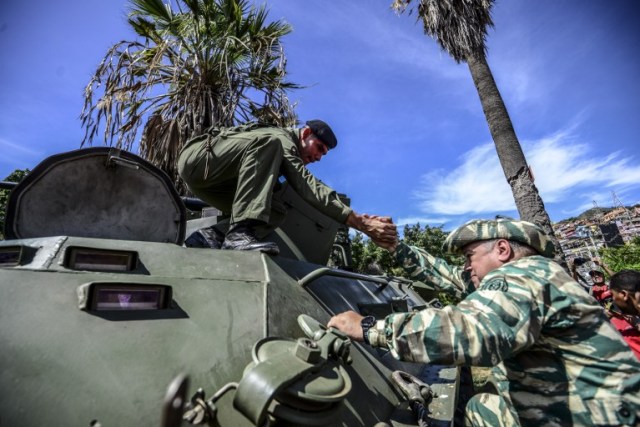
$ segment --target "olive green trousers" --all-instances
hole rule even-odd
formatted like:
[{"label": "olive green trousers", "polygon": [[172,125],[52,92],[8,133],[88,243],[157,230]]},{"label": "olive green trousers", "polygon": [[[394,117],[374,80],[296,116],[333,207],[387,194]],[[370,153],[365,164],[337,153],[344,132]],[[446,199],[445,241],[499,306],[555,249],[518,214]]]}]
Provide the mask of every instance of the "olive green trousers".
[{"label": "olive green trousers", "polygon": [[283,157],[283,147],[279,141],[268,136],[255,138],[255,134],[238,133],[233,135],[221,135],[213,136],[206,134],[191,140],[180,154],[178,161],[178,170],[182,178],[192,192],[205,202],[218,209],[225,215],[229,215],[231,225],[243,220],[252,219],[265,223],[264,227],[257,227],[256,234],[261,238],[277,227],[284,219],[287,210],[285,205],[280,199],[278,191],[281,187],[278,178]]}]

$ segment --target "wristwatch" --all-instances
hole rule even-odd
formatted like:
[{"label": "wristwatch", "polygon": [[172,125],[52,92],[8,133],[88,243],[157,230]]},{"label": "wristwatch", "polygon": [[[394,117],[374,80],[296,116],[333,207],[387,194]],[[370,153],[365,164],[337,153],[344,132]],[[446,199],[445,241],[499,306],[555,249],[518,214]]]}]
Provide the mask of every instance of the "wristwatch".
[{"label": "wristwatch", "polygon": [[361,324],[363,336],[363,339],[365,343],[370,345],[369,339],[368,338],[368,334],[370,329],[375,326],[376,322],[376,318],[374,316],[370,315],[363,318],[362,317]]}]

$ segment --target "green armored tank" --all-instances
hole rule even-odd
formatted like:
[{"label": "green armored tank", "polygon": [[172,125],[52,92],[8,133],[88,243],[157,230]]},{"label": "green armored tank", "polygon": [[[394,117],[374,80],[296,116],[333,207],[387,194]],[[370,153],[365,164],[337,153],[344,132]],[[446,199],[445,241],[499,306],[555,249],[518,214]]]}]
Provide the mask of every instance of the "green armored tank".
[{"label": "green armored tank", "polygon": [[242,426],[263,425],[370,426],[451,425],[457,396],[458,372],[455,368],[399,363],[387,352],[351,342],[338,331],[323,327],[332,314],[351,309],[380,317],[392,311],[419,309],[426,304],[407,279],[362,275],[326,266],[339,225],[302,202],[293,191],[287,191],[290,210],[285,223],[270,237],[282,250],[275,258],[260,253],[184,247],[185,235],[219,221],[216,215],[188,221],[185,204],[195,201],[180,198],[166,175],[146,161],[130,153],[101,146],[48,157],[13,189],[6,212],[5,241],[0,241],[0,426]]}]

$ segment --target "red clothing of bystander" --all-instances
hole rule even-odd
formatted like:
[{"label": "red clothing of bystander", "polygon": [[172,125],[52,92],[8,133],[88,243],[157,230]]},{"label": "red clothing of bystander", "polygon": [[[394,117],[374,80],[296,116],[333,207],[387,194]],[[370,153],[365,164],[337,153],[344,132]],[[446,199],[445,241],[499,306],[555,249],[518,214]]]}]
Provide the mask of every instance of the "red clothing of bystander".
[{"label": "red clothing of bystander", "polygon": [[610,317],[610,321],[621,334],[638,359],[640,359],[640,318],[637,316],[625,315],[615,311],[610,311],[607,313]]},{"label": "red clothing of bystander", "polygon": [[591,294],[598,302],[602,304],[612,297],[611,291],[609,289],[608,285],[605,284],[601,285],[593,285],[591,288]]}]

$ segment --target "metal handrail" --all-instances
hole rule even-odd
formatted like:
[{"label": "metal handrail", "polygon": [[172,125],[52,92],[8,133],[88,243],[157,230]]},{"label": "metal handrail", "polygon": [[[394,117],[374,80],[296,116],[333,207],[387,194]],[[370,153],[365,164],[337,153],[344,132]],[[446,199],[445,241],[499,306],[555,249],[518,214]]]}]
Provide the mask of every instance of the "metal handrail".
[{"label": "metal handrail", "polygon": [[16,182],[4,181],[0,181],[0,189],[8,190],[12,190],[18,183]]},{"label": "metal handrail", "polygon": [[304,288],[310,283],[319,278],[325,276],[330,276],[348,278],[373,282],[387,286],[391,280],[387,277],[377,277],[341,270],[325,267],[315,270],[298,280],[299,285]]}]

